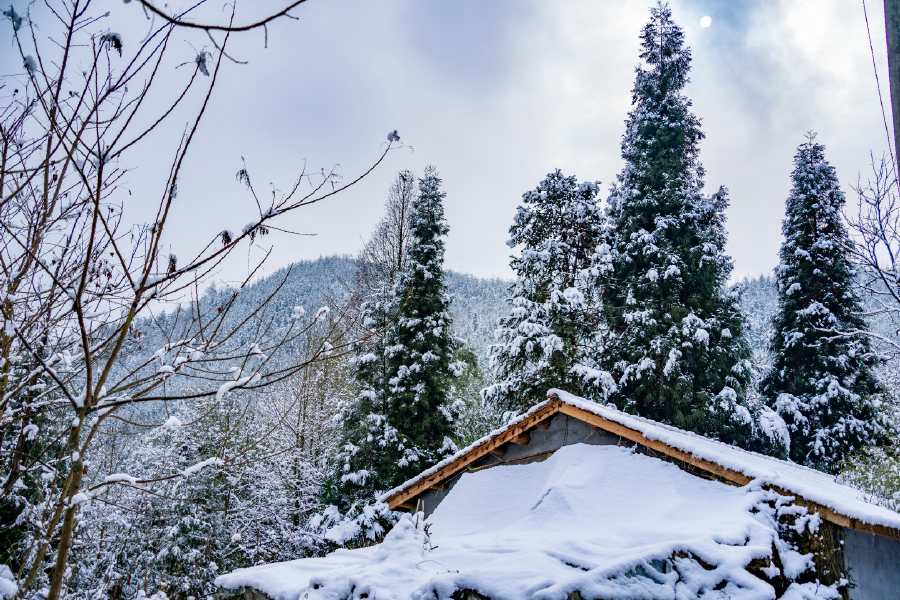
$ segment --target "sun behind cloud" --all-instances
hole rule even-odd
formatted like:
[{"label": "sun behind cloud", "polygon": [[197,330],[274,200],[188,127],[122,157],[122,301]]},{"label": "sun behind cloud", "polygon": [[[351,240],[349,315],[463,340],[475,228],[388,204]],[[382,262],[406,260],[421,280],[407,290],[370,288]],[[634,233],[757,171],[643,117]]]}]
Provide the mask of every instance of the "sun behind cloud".
[{"label": "sun behind cloud", "polygon": [[705,28],[709,27],[711,24],[712,20],[710,16],[703,16],[700,21],[700,25]]}]

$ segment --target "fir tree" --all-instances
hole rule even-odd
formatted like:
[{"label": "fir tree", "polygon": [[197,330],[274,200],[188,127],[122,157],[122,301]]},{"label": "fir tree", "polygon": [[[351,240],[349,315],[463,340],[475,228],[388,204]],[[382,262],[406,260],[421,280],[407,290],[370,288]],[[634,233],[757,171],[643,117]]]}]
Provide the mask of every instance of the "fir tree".
[{"label": "fir tree", "polygon": [[390,459],[397,454],[398,435],[395,428],[390,425],[387,417],[389,364],[384,335],[392,320],[390,299],[392,292],[376,290],[372,299],[363,303],[360,311],[367,335],[356,347],[351,366],[356,385],[356,396],[339,402],[337,417],[341,424],[341,444],[333,465],[334,469],[323,484],[322,499],[327,508],[313,523],[313,527],[326,530],[326,537],[332,542],[344,544],[350,541],[377,540],[384,534],[390,520],[387,506],[378,501],[379,493],[394,487],[390,474],[393,470]]},{"label": "fir tree", "polygon": [[449,310],[450,298],[446,290],[443,271],[444,239],[449,230],[444,217],[443,200],[446,194],[439,189],[441,181],[435,168],[429,166],[420,180],[418,195],[413,205],[412,226],[413,238],[407,266],[401,276],[395,299],[398,316],[391,328],[387,344],[390,365],[388,421],[397,430],[399,455],[393,456],[389,479],[393,485],[398,485],[457,449],[449,437],[453,434],[453,421],[448,402],[452,373],[461,371],[466,366],[452,363],[454,344],[450,331],[452,321]]},{"label": "fir tree", "polygon": [[601,235],[602,213],[596,202],[597,183],[589,182],[578,184],[574,176],[567,177],[558,170],[548,175],[535,189],[524,194],[510,230],[509,247],[522,246],[521,256],[512,258],[510,265],[516,274],[516,280],[510,290],[509,302],[512,306],[509,316],[502,318],[495,333],[498,343],[492,347],[491,366],[497,382],[486,390],[486,398],[502,410],[520,411],[544,400],[548,389],[561,388],[576,394],[581,392],[583,379],[572,370],[584,349],[584,344],[597,320],[590,310],[581,273],[587,268]]},{"label": "fir tree", "polygon": [[454,343],[450,333],[451,319],[443,272],[444,238],[448,231],[444,217],[439,177],[432,166],[419,181],[418,194],[411,200],[410,239],[396,284],[387,289],[388,279],[381,277],[382,286],[369,292],[369,299],[362,305],[362,320],[369,337],[359,344],[352,364],[357,387],[356,396],[339,404],[339,418],[342,424],[342,441],[333,472],[323,487],[323,500],[327,507],[312,523],[325,531],[326,539],[341,544],[378,539],[390,523],[389,508],[378,500],[380,493],[395,487],[457,449],[449,437],[455,432],[449,399],[451,376],[463,372],[467,364],[453,361]]},{"label": "fir tree", "polygon": [[390,516],[386,505],[378,501],[379,494],[397,485],[395,474],[397,456],[401,454],[403,442],[389,420],[391,362],[388,350],[391,332],[400,307],[395,295],[401,275],[409,267],[413,211],[417,197],[414,174],[402,169],[391,184],[385,202],[385,213],[357,259],[356,286],[360,299],[361,340],[356,346],[351,368],[355,384],[355,396],[339,401],[337,418],[341,425],[340,449],[334,460],[333,470],[323,485],[322,501],[328,508],[318,515],[315,526],[326,530],[326,537],[339,544],[379,539],[389,524]]},{"label": "fir tree", "polygon": [[741,396],[749,374],[748,351],[737,297],[726,285],[733,264],[725,253],[724,211],[728,203],[725,187],[710,197],[702,196],[704,170],[699,160],[699,144],[704,136],[684,91],[692,58],[681,28],[672,21],[670,7],[662,1],[650,9],[651,18],[641,32],[642,64],[636,70],[633,103],[622,144],[622,155],[627,164],[610,193],[608,212],[608,235],[596,254],[593,269],[604,294],[604,315],[610,331],[607,349],[596,359],[602,375],[613,378],[619,390],[608,398],[624,410],[730,442],[747,443],[753,429],[751,412],[745,407]]},{"label": "fir tree", "polygon": [[825,470],[833,470],[845,455],[864,446],[875,444],[883,439],[884,428],[877,409],[881,388],[872,371],[875,361],[867,337],[858,334],[866,329],[859,300],[854,291],[854,270],[848,258],[849,238],[840,216],[845,200],[834,169],[825,159],[823,146],[814,142],[814,134],[808,134],[808,141],[800,145],[794,158],[791,193],[787,201],[782,230],[785,239],[780,250],[780,263],[776,271],[779,300],[772,343],[772,368],[761,387],[762,393],[788,424],[791,438],[790,457],[795,461]]}]

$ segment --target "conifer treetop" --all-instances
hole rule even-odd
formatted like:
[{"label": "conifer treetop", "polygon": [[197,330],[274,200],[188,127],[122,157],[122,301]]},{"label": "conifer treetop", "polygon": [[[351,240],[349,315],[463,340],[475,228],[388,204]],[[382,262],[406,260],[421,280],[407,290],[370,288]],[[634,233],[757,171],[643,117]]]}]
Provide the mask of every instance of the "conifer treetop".
[{"label": "conifer treetop", "polygon": [[[634,94],[644,83],[651,83],[660,90],[678,90],[684,87],[689,81],[688,75],[691,62],[691,49],[684,45],[684,32],[672,19],[672,12],[667,2],[659,0],[656,6],[650,8],[651,19],[644,27],[640,35],[642,48],[639,58],[652,68],[646,71],[641,65],[636,68],[638,76]],[[633,102],[638,101],[635,95]]]},{"label": "conifer treetop", "polygon": [[632,208],[643,206],[651,210],[679,211],[679,207],[666,205],[665,198],[666,192],[700,190],[703,186],[704,170],[699,161],[699,142],[705,137],[700,128],[700,119],[691,112],[692,101],[681,92],[686,84],[691,64],[691,50],[684,45],[684,32],[673,20],[668,3],[660,1],[650,9],[650,19],[641,32],[641,58],[644,62],[637,67],[632,99],[634,109],[630,112],[622,142],[622,155],[626,162],[626,169],[619,177],[619,196],[626,195],[644,196],[649,192],[657,192]]},{"label": "conifer treetop", "polygon": [[449,230],[444,217],[443,201],[446,195],[440,188],[441,180],[434,166],[428,166],[419,182],[419,193],[414,202],[412,222],[413,236],[407,268],[401,275],[395,294],[396,321],[389,331],[387,346],[390,373],[389,386],[388,420],[396,429],[402,455],[397,461],[391,478],[399,483],[457,449],[450,438],[453,431],[453,414],[449,406],[449,393],[452,374],[460,369],[451,363],[454,344],[450,331],[452,320],[449,310],[450,298],[444,283],[444,237]]},{"label": "conifer treetop", "polygon": [[847,454],[867,445],[880,443],[884,438],[883,417],[878,414],[879,396],[883,391],[872,371],[877,362],[866,336],[857,334],[866,330],[861,303],[855,291],[855,270],[849,259],[850,238],[840,216],[845,202],[834,167],[825,159],[825,146],[815,142],[815,134],[810,132],[795,154],[791,191],[786,203],[786,213],[782,229],[784,236],[776,277],[779,295],[779,309],[775,318],[772,344],[773,366],[760,387],[768,402],[786,421],[791,437],[790,455],[795,461],[826,470],[833,470]]},{"label": "conifer treetop", "polygon": [[699,118],[692,113],[690,99],[683,93],[691,63],[691,50],[684,45],[684,32],[674,21],[668,4],[662,1],[650,8],[650,19],[640,33],[642,63],[637,67],[632,106],[622,141],[623,168],[609,196],[606,233],[590,269],[602,289],[603,311],[610,332],[594,362],[585,365],[584,374],[597,382],[613,383],[618,388],[608,398],[624,410],[729,442],[747,445],[756,428],[754,412],[746,405],[744,390],[750,374],[749,351],[743,336],[744,323],[737,304],[738,297],[726,287],[733,262],[725,253],[724,211],[729,204],[724,186],[711,196],[703,195],[703,168],[699,160],[699,143],[703,138]]},{"label": "conifer treetop", "polygon": [[512,258],[510,265],[516,273],[516,282],[510,289],[510,314],[501,318],[495,333],[496,343],[491,349],[491,365],[497,382],[485,390],[485,396],[502,410],[522,411],[544,399],[547,389],[558,388],[577,393],[582,392],[581,377],[573,371],[586,342],[597,330],[599,307],[591,302],[584,274],[602,234],[603,214],[596,201],[598,182],[578,182],[574,176],[565,176],[557,169],[540,182],[536,188],[525,193],[510,228],[509,247],[522,246],[520,256]]}]

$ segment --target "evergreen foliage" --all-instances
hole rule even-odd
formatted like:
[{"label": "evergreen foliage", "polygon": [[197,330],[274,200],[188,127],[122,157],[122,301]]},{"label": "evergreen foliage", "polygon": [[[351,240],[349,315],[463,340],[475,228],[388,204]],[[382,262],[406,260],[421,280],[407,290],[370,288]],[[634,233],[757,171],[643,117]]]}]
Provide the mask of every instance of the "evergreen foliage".
[{"label": "evergreen foliage", "polygon": [[849,238],[841,219],[841,210],[845,202],[834,168],[825,159],[823,145],[814,142],[814,133],[795,153],[791,192],[787,201],[779,266],[776,272],[779,300],[772,343],[773,367],[761,387],[769,403],[786,420],[791,436],[790,456],[793,460],[825,470],[833,470],[846,455],[864,446],[878,443],[884,436],[884,426],[878,411],[882,389],[873,372],[876,360],[864,335],[866,324],[861,315],[861,303],[854,290],[854,270],[848,258]]},{"label": "evergreen foliage", "polygon": [[517,277],[510,290],[511,313],[501,319],[495,334],[498,343],[492,347],[491,366],[497,382],[486,390],[486,397],[501,410],[521,411],[544,400],[548,389],[559,388],[578,394],[582,393],[582,378],[573,371],[584,351],[584,341],[591,338],[597,324],[596,314],[589,306],[582,273],[588,267],[602,232],[602,213],[596,202],[598,184],[593,182],[577,183],[575,176],[565,176],[557,170],[548,175],[535,189],[525,193],[510,230],[509,247],[522,246],[521,255],[512,259],[510,264]]},{"label": "evergreen foliage", "polygon": [[356,396],[339,402],[336,418],[341,425],[341,444],[335,460],[334,469],[324,483],[322,490],[322,500],[327,507],[315,523],[313,527],[333,528],[343,523],[343,528],[351,530],[331,540],[340,544],[355,538],[379,539],[385,531],[388,519],[387,507],[377,501],[378,492],[394,487],[380,475],[391,470],[389,459],[395,452],[386,452],[386,447],[397,443],[396,429],[389,424],[387,418],[389,365],[384,334],[392,319],[390,301],[392,293],[382,290],[371,299],[363,303],[361,310],[364,327],[369,330],[369,336],[358,345],[351,363],[351,371],[356,384]]},{"label": "evergreen foliage", "polygon": [[451,388],[451,402],[455,416],[454,439],[459,447],[466,447],[502,426],[504,414],[497,410],[495,406],[484,398],[481,392],[492,383],[489,374],[480,368],[476,354],[470,347],[464,345],[455,349],[454,358],[458,364],[466,364],[460,376],[456,377]]},{"label": "evergreen foliage", "polygon": [[357,349],[352,365],[359,390],[354,398],[340,403],[338,418],[342,424],[342,444],[336,460],[336,469],[323,487],[323,500],[328,506],[313,526],[326,529],[326,539],[341,544],[379,539],[392,517],[386,505],[378,501],[379,493],[397,486],[457,449],[451,438],[454,428],[450,399],[451,376],[464,372],[467,363],[453,360],[454,342],[450,332],[452,320],[449,310],[450,297],[445,288],[443,267],[444,241],[448,229],[444,218],[440,180],[435,169],[429,166],[420,180],[418,193],[412,202],[411,241],[398,282],[390,289],[377,289],[363,305],[363,325],[371,334]]},{"label": "evergreen foliage", "polygon": [[314,527],[321,529],[330,541],[341,545],[367,543],[380,539],[392,520],[387,506],[378,500],[379,493],[395,486],[391,477],[401,443],[397,430],[388,420],[391,368],[388,350],[390,333],[399,310],[395,297],[400,276],[409,268],[409,249],[413,242],[412,219],[416,193],[415,179],[411,171],[399,172],[389,189],[385,203],[385,213],[357,260],[356,286],[361,302],[360,308],[361,332],[350,363],[355,387],[355,396],[339,400],[336,418],[341,426],[340,447],[334,461],[334,467],[323,487],[322,499],[327,508],[315,518]]},{"label": "evergreen foliage", "polygon": [[450,438],[453,432],[453,418],[447,405],[452,373],[461,371],[466,365],[452,363],[454,343],[451,333],[450,297],[443,282],[444,238],[449,230],[444,217],[443,200],[446,194],[440,188],[441,181],[435,168],[428,166],[419,182],[419,193],[414,203],[412,223],[413,242],[410,248],[408,265],[401,275],[395,300],[398,316],[390,331],[387,347],[390,367],[388,421],[396,427],[401,442],[395,468],[390,479],[392,487],[417,474],[456,448]]},{"label": "evergreen foliage", "polygon": [[585,371],[593,377],[612,376],[618,389],[608,398],[623,410],[733,443],[749,443],[754,421],[741,396],[751,371],[738,296],[726,286],[733,263],[725,253],[724,211],[729,203],[724,186],[709,198],[702,195],[704,170],[699,160],[699,144],[704,136],[684,91],[692,58],[681,28],[672,21],[671,9],[662,1],[650,9],[651,18],[641,32],[641,65],[636,70],[633,102],[621,148],[626,164],[609,197],[607,236],[597,253],[592,270],[603,290],[603,310],[610,329],[608,345],[598,359],[601,368]]}]

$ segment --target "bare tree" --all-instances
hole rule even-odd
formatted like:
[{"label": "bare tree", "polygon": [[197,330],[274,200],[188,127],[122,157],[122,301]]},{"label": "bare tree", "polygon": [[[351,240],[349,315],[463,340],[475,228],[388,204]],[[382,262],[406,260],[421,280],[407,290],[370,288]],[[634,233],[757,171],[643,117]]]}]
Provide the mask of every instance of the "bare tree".
[{"label": "bare tree", "polygon": [[[351,326],[340,326],[342,314],[330,316],[331,330],[292,364],[274,364],[267,357],[302,338],[328,314],[298,317],[288,329],[272,329],[268,297],[236,325],[228,318],[238,291],[216,307],[201,303],[200,287],[241,243],[257,243],[287,213],[328,198],[353,185],[375,168],[396,144],[389,142],[367,171],[345,183],[333,172],[301,173],[287,193],[260,199],[245,168],[237,173],[259,211],[258,218],[237,231],[208,232],[206,246],[186,260],[163,252],[162,241],[178,201],[178,181],[191,175],[184,165],[220,76],[230,35],[263,26],[301,2],[248,26],[235,26],[233,5],[227,25],[198,25],[187,20],[198,5],[172,16],[143,0],[144,8],[164,21],[133,47],[118,33],[103,29],[103,18],[88,0],[47,0],[47,21],[40,26],[9,8],[1,25],[9,28],[24,71],[1,78],[0,82],[0,252],[0,473],[0,508],[15,517],[5,535],[21,534],[4,547],[0,559],[16,554],[18,597],[24,597],[37,585],[47,585],[47,600],[58,600],[68,570],[78,510],[105,487],[116,485],[140,486],[152,483],[121,474],[85,486],[98,436],[112,420],[140,427],[159,426],[142,407],[154,406],[170,417],[172,402],[197,402],[207,414],[226,403],[234,390],[260,388],[289,379],[319,360],[333,360],[349,350]],[[171,141],[172,165],[165,180],[158,182],[155,217],[151,223],[130,226],[122,217],[128,161],[178,108],[190,108],[194,115],[181,136]],[[203,30],[216,47],[192,56],[189,71],[172,72],[165,61],[174,34],[184,28]],[[164,477],[174,480],[202,469],[228,465],[239,458],[224,446],[206,461]],[[180,86],[160,111],[149,93],[165,94],[170,85]],[[175,320],[147,319],[168,307],[177,308]],[[239,339],[234,333],[252,321],[252,340]],[[183,427],[200,426],[202,417]]]},{"label": "bare tree", "polygon": [[[137,485],[122,484],[100,488],[79,517],[79,531],[73,551],[73,574],[64,587],[68,598],[135,598],[143,590],[163,590],[170,599],[205,596],[215,591],[214,579],[219,572],[275,560],[290,560],[323,552],[327,546],[321,535],[306,526],[311,513],[320,507],[320,488],[331,458],[337,451],[337,425],[333,419],[338,398],[348,396],[349,372],[347,355],[308,364],[304,369],[269,387],[227,398],[217,410],[205,410],[215,399],[172,405],[172,417],[184,422],[200,421],[199,426],[142,427],[115,420],[102,433],[94,452],[102,461],[87,474],[88,488],[104,481],[103,473],[125,474],[150,483]],[[165,478],[173,471],[189,469],[209,447],[223,447],[230,460],[225,468],[204,470],[183,478]],[[331,333],[331,323],[322,321],[307,334],[307,347],[319,346]]]},{"label": "bare tree", "polygon": [[358,259],[358,277],[362,288],[368,292],[379,290],[389,291],[406,265],[407,255],[412,238],[412,229],[411,225],[412,205],[417,193],[415,176],[410,170],[401,170],[396,176],[389,189],[385,201],[384,215],[360,252]]},{"label": "bare tree", "polygon": [[872,156],[872,177],[864,184],[861,179],[854,189],[858,198],[855,214],[848,212],[844,215],[854,241],[849,249],[853,260],[858,268],[859,285],[866,304],[866,317],[877,325],[872,330],[845,332],[846,335],[866,335],[872,338],[881,353],[900,359],[900,341],[896,334],[900,329],[900,205],[898,201],[896,176],[890,160],[883,157],[877,160]]}]

